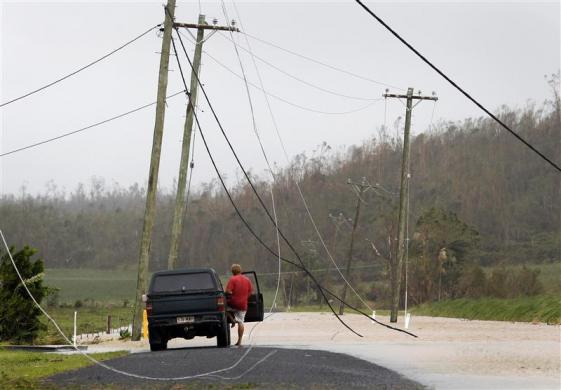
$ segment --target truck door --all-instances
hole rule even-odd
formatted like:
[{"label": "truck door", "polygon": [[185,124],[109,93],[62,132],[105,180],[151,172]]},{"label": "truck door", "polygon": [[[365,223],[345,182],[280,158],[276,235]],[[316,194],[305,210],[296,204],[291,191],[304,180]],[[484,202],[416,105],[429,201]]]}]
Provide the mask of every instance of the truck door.
[{"label": "truck door", "polygon": [[248,300],[248,309],[245,318],[245,322],[258,322],[263,321],[264,315],[264,310],[263,297],[260,291],[258,280],[255,271],[249,271],[247,272],[243,272],[243,275],[247,277],[251,282],[253,287],[253,291]]}]

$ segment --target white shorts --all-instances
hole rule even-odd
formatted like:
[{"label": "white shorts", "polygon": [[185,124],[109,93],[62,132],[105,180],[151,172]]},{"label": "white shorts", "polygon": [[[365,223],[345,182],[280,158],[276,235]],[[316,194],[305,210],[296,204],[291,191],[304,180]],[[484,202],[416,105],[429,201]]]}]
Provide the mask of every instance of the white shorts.
[{"label": "white shorts", "polygon": [[245,319],[246,311],[242,311],[234,310],[233,312],[236,322],[239,323],[243,324]]}]

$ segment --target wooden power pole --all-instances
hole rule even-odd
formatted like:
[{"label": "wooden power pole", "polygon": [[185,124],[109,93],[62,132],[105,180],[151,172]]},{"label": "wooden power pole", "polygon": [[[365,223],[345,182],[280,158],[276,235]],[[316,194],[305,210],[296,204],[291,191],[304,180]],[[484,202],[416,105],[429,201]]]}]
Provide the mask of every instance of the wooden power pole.
[{"label": "wooden power pole", "polygon": [[166,95],[168,79],[168,73],[170,46],[173,26],[173,20],[176,0],[168,0],[166,6],[164,27],[160,61],[157,95],[156,113],[152,148],[147,190],[146,203],[140,249],[138,268],[137,286],[134,315],[132,323],[133,327],[132,332],[132,340],[139,340],[142,326],[142,315],[143,311],[142,296],[146,290],[147,278],[152,232],[154,223],[158,177],[161,151],[166,103]]},{"label": "wooden power pole", "polygon": [[398,311],[399,307],[400,287],[402,267],[405,251],[405,226],[407,214],[408,185],[410,174],[409,168],[410,152],[410,138],[411,114],[413,107],[412,100],[438,100],[437,96],[426,96],[414,95],[413,88],[408,88],[406,95],[384,93],[384,98],[403,98],[407,99],[406,108],[406,115],[404,133],[401,178],[398,223],[398,231],[397,254],[396,259],[392,260],[390,272],[391,296],[391,305],[390,322],[397,322]]},{"label": "wooden power pole", "polygon": [[187,199],[186,198],[186,181],[190,151],[191,137],[194,120],[194,116],[196,104],[202,52],[202,48],[204,41],[204,31],[208,29],[216,31],[218,30],[239,32],[238,29],[232,26],[216,26],[216,19],[212,26],[206,24],[205,19],[205,15],[199,15],[198,24],[175,23],[174,27],[192,28],[197,29],[196,44],[190,83],[190,98],[187,106],[186,119],[184,125],[184,130],[179,170],[177,191],[172,224],[169,255],[168,260],[168,269],[175,269],[177,262],[179,244],[183,227],[183,222]]},{"label": "wooden power pole", "polygon": [[[365,177],[363,177],[361,183],[357,184],[348,179],[347,183],[353,186],[357,192],[357,203],[355,213],[355,217],[353,223],[351,234],[350,245],[347,260],[346,270],[345,275],[345,279],[348,281],[350,273],[354,243],[354,237],[358,224],[360,214],[361,204],[363,201],[362,197],[363,193],[372,187],[368,184]],[[347,288],[347,282],[345,282],[343,286],[341,297],[341,301],[339,309],[339,315],[343,315],[344,311],[344,306],[343,302],[345,299]]]}]

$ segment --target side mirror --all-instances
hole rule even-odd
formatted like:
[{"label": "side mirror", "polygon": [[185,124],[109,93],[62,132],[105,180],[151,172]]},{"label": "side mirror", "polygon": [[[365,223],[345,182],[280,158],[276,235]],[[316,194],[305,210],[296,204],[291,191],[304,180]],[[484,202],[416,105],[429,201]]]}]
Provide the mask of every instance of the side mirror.
[{"label": "side mirror", "polygon": [[145,304],[147,302],[148,298],[146,294],[142,294],[142,300]]}]

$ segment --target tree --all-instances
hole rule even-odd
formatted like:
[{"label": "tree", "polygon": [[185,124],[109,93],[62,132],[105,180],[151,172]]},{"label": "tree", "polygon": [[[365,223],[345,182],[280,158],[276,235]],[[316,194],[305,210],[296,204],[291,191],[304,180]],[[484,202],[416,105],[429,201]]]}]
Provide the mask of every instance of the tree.
[{"label": "tree", "polygon": [[[0,260],[0,302],[0,338],[3,342],[7,340],[17,343],[32,343],[40,331],[46,328],[39,320],[41,312],[30,297],[20,280],[11,262],[9,254],[5,253]],[[16,252],[14,247],[10,247],[10,253],[29,291],[39,304],[45,296],[48,289],[43,286],[44,267],[41,259],[31,260],[37,251],[27,246]]]},{"label": "tree", "polygon": [[418,220],[411,248],[410,287],[410,297],[414,303],[419,304],[428,300],[447,298],[453,298],[459,293],[458,286],[458,281],[468,262],[469,255],[474,253],[478,246],[479,240],[479,235],[477,231],[459,219],[453,212],[435,208],[431,208],[422,215]]}]

